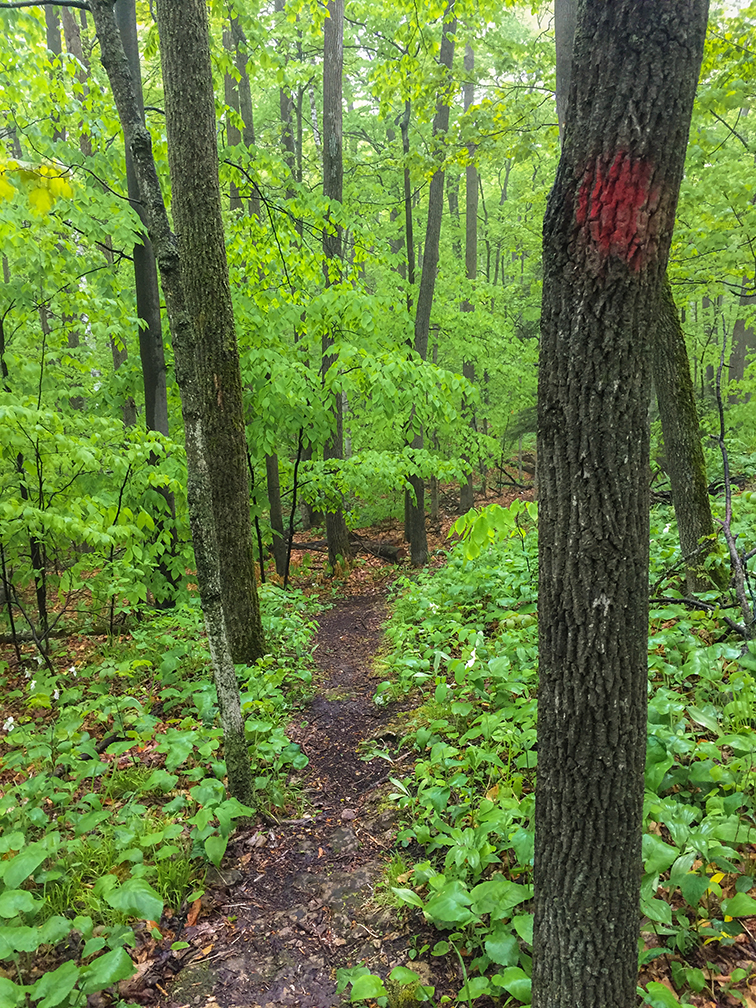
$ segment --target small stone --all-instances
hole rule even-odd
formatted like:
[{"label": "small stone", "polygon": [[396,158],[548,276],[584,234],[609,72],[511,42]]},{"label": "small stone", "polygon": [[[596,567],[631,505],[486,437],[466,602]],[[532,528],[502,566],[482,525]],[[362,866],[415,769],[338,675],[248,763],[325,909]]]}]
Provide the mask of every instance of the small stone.
[{"label": "small stone", "polygon": [[341,820],[352,820],[356,818],[357,814],[355,810],[350,809],[346,808],[341,813]]}]

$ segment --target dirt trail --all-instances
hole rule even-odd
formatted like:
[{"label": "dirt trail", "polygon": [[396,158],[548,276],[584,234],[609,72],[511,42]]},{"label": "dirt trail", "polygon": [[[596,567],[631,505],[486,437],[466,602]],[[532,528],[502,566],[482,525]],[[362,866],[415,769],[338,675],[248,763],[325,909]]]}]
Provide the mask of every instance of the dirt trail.
[{"label": "dirt trail", "polygon": [[160,1003],[169,1008],[213,1004],[251,1008],[333,1008],[343,1002],[336,993],[335,968],[365,962],[371,970],[384,972],[398,964],[407,965],[408,934],[395,909],[382,909],[372,900],[373,888],[392,852],[395,812],[377,810],[389,766],[384,760],[360,761],[356,751],[361,740],[378,735],[391,715],[371,702],[374,691],[373,660],[379,646],[386,612],[382,591],[342,599],[321,617],[316,658],[322,672],[318,692],[289,737],[300,743],[310,762],[305,775],[309,801],[316,812],[314,818],[237,836],[219,872],[212,872],[204,915],[181,936],[193,945],[188,960]]}]

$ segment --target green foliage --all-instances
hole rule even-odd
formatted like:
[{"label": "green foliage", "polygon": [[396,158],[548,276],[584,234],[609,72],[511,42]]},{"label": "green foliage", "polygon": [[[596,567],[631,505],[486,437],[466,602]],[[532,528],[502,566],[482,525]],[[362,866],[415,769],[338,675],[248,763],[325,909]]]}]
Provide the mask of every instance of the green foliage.
[{"label": "green foliage", "polygon": [[[398,583],[388,632],[393,651],[383,659],[388,678],[378,688],[376,703],[407,690],[420,690],[423,704],[411,717],[401,743],[415,750],[417,762],[412,776],[392,778],[393,796],[405,819],[398,838],[405,847],[419,843],[425,853],[391,889],[399,902],[419,912],[445,936],[436,949],[444,954],[465,947],[468,977],[459,999],[508,994],[518,1003],[529,1004],[534,789],[536,768],[536,510],[517,501],[510,509],[492,508],[462,516],[454,530],[462,536],[442,569]],[[727,639],[720,610],[690,610],[671,601],[652,609],[649,642],[649,710],[642,896],[643,930],[653,931],[679,968],[673,973],[680,993],[698,988],[700,971],[686,963],[692,951],[708,941],[731,945],[743,930],[739,920],[756,912],[749,848],[756,840],[756,803],[753,726],[756,721],[756,645]],[[670,514],[663,509],[652,523],[652,577],[674,565],[680,550]],[[671,991],[648,985],[648,1004],[673,1004]],[[747,494],[736,500],[736,512],[752,507]],[[641,961],[660,953],[642,948]]]},{"label": "green foliage", "polygon": [[[14,963],[19,982],[2,981],[3,1003],[25,1003],[26,994],[36,1003],[75,1008],[84,997],[131,975],[135,967],[125,948],[134,945],[133,920],[160,922],[166,910],[178,911],[192,890],[201,887],[206,863],[220,864],[235,822],[255,811],[226,796],[217,705],[198,605],[185,605],[142,626],[126,644],[111,647],[101,658],[56,674],[41,671],[7,694],[17,714],[5,720],[0,757],[3,770],[14,775],[0,799],[0,963]],[[247,731],[256,772],[256,806],[277,808],[292,800],[291,773],[307,764],[306,757],[283,734],[292,704],[302,697],[312,677],[308,665],[313,629],[313,603],[300,593],[263,585],[261,600],[266,634],[277,650],[254,668],[239,667]],[[30,962],[61,942],[69,942],[77,955],[31,985],[23,982]]]}]

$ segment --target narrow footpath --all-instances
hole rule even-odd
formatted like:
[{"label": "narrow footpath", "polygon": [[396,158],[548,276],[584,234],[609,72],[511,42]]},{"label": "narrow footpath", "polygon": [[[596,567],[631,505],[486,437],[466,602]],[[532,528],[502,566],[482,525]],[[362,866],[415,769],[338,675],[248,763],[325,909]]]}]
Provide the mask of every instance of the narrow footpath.
[{"label": "narrow footpath", "polygon": [[[424,967],[408,960],[411,933],[424,926],[415,919],[410,926],[396,910],[376,902],[373,894],[394,847],[396,813],[385,801],[390,764],[379,758],[363,763],[357,750],[362,740],[379,737],[397,711],[377,707],[372,700],[375,688],[374,658],[381,642],[386,610],[383,589],[369,593],[342,599],[321,615],[315,655],[320,670],[318,691],[288,736],[300,744],[310,762],[303,776],[312,817],[237,835],[219,871],[209,872],[201,915],[181,936],[190,943],[185,964],[172,982],[161,985],[167,997],[158,1003],[166,1008],[221,1005],[249,1008],[329,1008],[348,1003],[348,997],[336,994],[336,968],[363,963],[384,975],[396,965],[411,965],[428,982],[444,985],[454,977],[429,977]],[[437,970],[446,971],[449,966],[434,960]]]}]

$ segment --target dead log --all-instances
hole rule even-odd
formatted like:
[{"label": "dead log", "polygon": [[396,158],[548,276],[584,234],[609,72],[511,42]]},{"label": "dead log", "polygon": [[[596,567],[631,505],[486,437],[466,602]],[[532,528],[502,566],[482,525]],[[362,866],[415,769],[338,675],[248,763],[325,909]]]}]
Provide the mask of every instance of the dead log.
[{"label": "dead log", "polygon": [[[396,564],[397,562],[406,556],[406,550],[401,546],[396,546],[388,542],[374,541],[365,539],[353,533],[350,536],[350,543],[357,552],[361,551]],[[304,551],[327,552],[327,541],[323,539],[306,542],[292,542],[291,546],[292,550]]]}]

